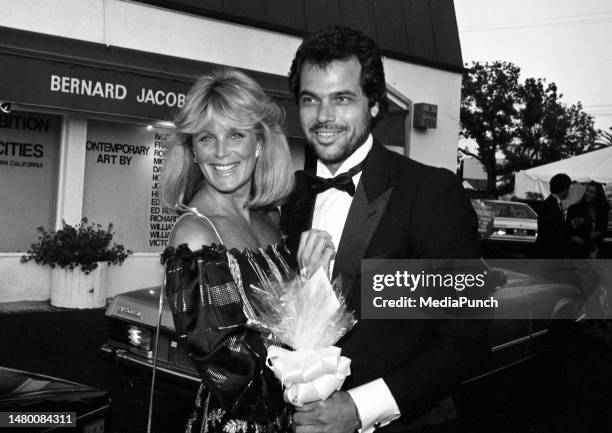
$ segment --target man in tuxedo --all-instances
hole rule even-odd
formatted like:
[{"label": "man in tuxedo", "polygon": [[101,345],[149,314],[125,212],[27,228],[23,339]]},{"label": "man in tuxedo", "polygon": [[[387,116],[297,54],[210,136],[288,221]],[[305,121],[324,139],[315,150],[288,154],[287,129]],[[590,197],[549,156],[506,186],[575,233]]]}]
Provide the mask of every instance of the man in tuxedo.
[{"label": "man in tuxedo", "polygon": [[571,183],[570,177],[562,172],[552,177],[549,184],[551,193],[547,198],[539,209],[538,214],[538,230],[534,252],[535,257],[539,258],[560,259],[565,257],[567,252],[568,231],[566,225],[563,211],[562,202],[568,196]]},{"label": "man in tuxedo", "polygon": [[[290,70],[290,86],[299,108],[301,124],[306,138],[317,157],[316,168],[296,173],[296,189],[282,210],[281,224],[293,251],[309,242],[301,234],[311,228],[327,232],[336,250],[332,276],[342,274],[344,285],[350,289],[349,307],[360,313],[360,260],[366,258],[394,258],[417,259],[478,257],[477,218],[458,180],[450,171],[427,166],[392,152],[373,139],[371,131],[387,110],[385,79],[380,52],[374,41],[357,30],[336,26],[309,36],[298,49]],[[295,410],[294,426],[296,433],[372,431],[380,426],[387,431],[404,431],[416,424],[443,422],[454,409],[446,397],[478,367],[488,352],[485,335],[487,322],[483,320],[361,320],[353,330],[339,342],[344,355],[352,359],[351,372],[341,391],[336,392],[325,401],[311,403]]]}]

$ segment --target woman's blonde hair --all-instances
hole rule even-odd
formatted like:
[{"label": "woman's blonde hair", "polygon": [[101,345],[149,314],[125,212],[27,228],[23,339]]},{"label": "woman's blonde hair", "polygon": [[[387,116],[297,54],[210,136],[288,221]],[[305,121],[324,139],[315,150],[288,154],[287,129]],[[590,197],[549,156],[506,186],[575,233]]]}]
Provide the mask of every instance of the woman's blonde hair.
[{"label": "woman's blonde hair", "polygon": [[194,162],[194,154],[192,148],[192,137],[198,134],[218,119],[228,120],[242,128],[253,130],[262,146],[262,150],[257,158],[253,174],[252,195],[246,207],[254,209],[260,209],[280,205],[293,189],[293,177],[291,159],[286,138],[283,132],[284,112],[263,90],[255,81],[243,73],[233,68],[222,68],[198,79],[186,96],[185,103],[175,118],[176,131],[165,161],[161,184],[163,204],[173,210],[176,204],[189,203],[205,180],[199,167]]}]

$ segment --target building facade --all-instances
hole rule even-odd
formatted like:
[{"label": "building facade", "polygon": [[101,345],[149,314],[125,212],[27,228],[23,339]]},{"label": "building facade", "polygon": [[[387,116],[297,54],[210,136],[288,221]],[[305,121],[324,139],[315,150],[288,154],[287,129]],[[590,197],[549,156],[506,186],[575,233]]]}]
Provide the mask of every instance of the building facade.
[{"label": "building facade", "polygon": [[[135,252],[121,267],[111,267],[108,295],[160,284],[163,271],[158,260],[176,215],[160,205],[158,183],[167,141],[172,133],[172,114],[181,104],[191,84],[199,76],[221,65],[239,67],[258,81],[287,112],[287,130],[296,168],[303,164],[306,153],[295,106],[289,94],[286,78],[292,58],[304,35],[324,25],[341,24],[357,27],[375,38],[383,50],[392,111],[376,129],[376,135],[395,150],[427,164],[455,169],[459,118],[462,61],[452,0],[360,1],[259,0],[177,1],[76,0],[30,0],[22,2],[0,0],[0,101],[11,104],[0,116],[0,276],[0,302],[49,299],[50,269],[30,263],[20,264],[20,257],[36,239],[36,227],[58,228],[63,220],[74,225],[84,217],[103,225],[113,222],[117,241]],[[435,122],[423,126],[422,118],[414,118],[415,107],[428,109]]]}]

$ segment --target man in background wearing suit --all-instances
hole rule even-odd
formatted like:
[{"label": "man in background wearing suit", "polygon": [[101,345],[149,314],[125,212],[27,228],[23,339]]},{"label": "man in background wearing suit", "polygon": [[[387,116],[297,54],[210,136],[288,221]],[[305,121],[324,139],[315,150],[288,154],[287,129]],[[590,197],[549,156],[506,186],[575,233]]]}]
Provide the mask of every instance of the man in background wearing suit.
[{"label": "man in background wearing suit", "polygon": [[565,257],[567,253],[568,232],[565,221],[562,205],[562,201],[568,196],[571,183],[570,177],[562,172],[552,177],[550,181],[550,189],[551,193],[544,202],[540,208],[538,213],[537,236],[535,244],[534,255],[537,258],[561,259]]},{"label": "man in background wearing suit", "polygon": [[[341,274],[345,285],[350,289],[348,307],[360,313],[360,260],[366,258],[478,258],[476,216],[459,182],[451,171],[427,166],[392,152],[373,139],[371,131],[387,110],[385,79],[380,52],[374,41],[357,30],[336,26],[307,37],[296,53],[290,72],[290,86],[299,108],[301,123],[306,139],[317,156],[316,168],[296,173],[296,189],[282,210],[281,224],[293,251],[309,242],[300,235],[311,228],[328,232],[336,251],[332,276]],[[326,401],[313,402],[297,409],[293,417],[295,433],[352,432],[358,429],[365,433],[381,427],[386,431],[403,431],[417,418],[439,423],[445,420],[449,406],[438,404],[478,367],[488,352],[485,335],[487,322],[483,320],[363,320],[339,342],[344,355],[352,359],[351,372],[341,391],[333,393]]]}]

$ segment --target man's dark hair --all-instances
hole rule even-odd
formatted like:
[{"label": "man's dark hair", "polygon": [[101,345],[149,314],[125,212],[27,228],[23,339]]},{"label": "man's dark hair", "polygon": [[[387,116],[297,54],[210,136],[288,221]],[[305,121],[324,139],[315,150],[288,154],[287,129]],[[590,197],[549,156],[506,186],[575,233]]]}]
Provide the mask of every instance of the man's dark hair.
[{"label": "man's dark hair", "polygon": [[567,175],[563,173],[560,173],[553,176],[550,181],[550,190],[552,194],[557,194],[561,193],[569,188],[571,184],[571,178]]},{"label": "man's dark hair", "polygon": [[361,87],[369,102],[369,108],[378,103],[379,112],[371,121],[372,128],[384,115],[388,108],[384,71],[380,51],[374,40],[357,30],[351,28],[339,26],[325,28],[306,37],[297,51],[292,63],[289,76],[289,85],[295,101],[299,104],[300,82],[300,76],[303,65],[308,62],[322,68],[337,60],[346,60],[353,56],[357,58],[361,66]]}]

